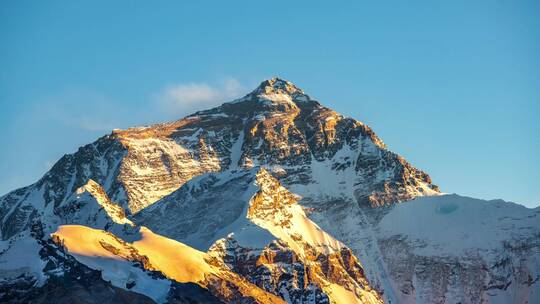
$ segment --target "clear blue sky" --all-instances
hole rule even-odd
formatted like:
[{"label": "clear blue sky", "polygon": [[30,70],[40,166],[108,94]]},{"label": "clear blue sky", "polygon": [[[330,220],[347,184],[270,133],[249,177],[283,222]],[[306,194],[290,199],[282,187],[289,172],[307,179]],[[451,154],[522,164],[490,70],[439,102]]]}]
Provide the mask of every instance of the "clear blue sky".
[{"label": "clear blue sky", "polygon": [[485,199],[500,198],[532,206],[540,205],[540,1],[384,1],[314,2],[280,1],[190,1],[194,3],[136,1],[2,1],[0,5],[0,140],[0,193],[34,182],[60,157],[97,138],[113,129],[175,119],[198,107],[206,107],[249,90],[265,78],[277,76],[290,80],[329,107],[369,124],[391,149],[429,173],[442,190]]}]

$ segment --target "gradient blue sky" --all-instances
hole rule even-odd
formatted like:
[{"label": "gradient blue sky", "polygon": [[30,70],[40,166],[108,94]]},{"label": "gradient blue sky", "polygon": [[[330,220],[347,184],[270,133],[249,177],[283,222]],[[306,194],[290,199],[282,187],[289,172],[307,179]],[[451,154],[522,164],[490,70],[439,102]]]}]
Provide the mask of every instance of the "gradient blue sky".
[{"label": "gradient blue sky", "polygon": [[442,190],[485,199],[500,198],[532,206],[540,206],[540,1],[340,1],[315,3],[311,1],[196,1],[192,3],[131,1],[1,1],[0,6],[0,143],[0,193],[34,182],[61,156],[117,128],[175,119],[196,109],[208,107],[247,92],[265,78],[277,76],[290,80],[327,106],[369,124],[391,149],[430,174]]}]

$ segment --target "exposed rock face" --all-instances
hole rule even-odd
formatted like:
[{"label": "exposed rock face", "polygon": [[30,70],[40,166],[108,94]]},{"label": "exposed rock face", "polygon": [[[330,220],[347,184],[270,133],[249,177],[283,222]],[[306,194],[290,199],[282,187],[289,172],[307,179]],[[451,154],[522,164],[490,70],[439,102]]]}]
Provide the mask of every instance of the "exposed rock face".
[{"label": "exposed rock face", "polygon": [[175,122],[114,132],[61,158],[45,176],[35,184],[15,191],[3,197],[0,212],[3,221],[2,236],[4,240],[27,228],[36,214],[47,208],[57,209],[79,188],[91,180],[102,186],[110,199],[125,208],[127,214],[136,213],[177,189],[188,180],[203,173],[223,170],[238,166],[249,167],[256,165],[279,165],[282,170],[282,180],[288,185],[314,182],[312,163],[328,160],[344,149],[354,151],[335,163],[333,169],[338,171],[353,166],[357,183],[353,190],[363,204],[382,205],[404,200],[437,190],[428,175],[414,168],[399,156],[385,149],[384,145],[370,128],[359,122],[341,115],[321,105],[290,83],[279,79],[272,79],[264,82],[253,92],[238,100],[207,111],[199,112]]},{"label": "exposed rock face", "polygon": [[4,303],[18,303],[55,304],[59,303],[64,304],[76,303],[93,304],[112,304],[117,303],[150,304],[155,302],[143,295],[132,292],[110,285],[110,283],[103,281],[99,273],[96,275],[83,281],[79,278],[68,276],[49,279],[45,285],[36,289],[32,289],[35,282],[30,278],[21,278],[9,282],[1,287],[1,294],[0,299]]},{"label": "exposed rock face", "polygon": [[62,220],[64,224],[71,223],[79,223],[86,224],[91,226],[104,227],[110,226],[112,223],[133,226],[133,223],[126,217],[125,210],[120,206],[110,200],[101,186],[90,179],[85,185],[76,190],[73,196],[67,199],[65,203],[56,208],[56,215]]},{"label": "exposed rock face", "polygon": [[[35,184],[14,191],[0,198],[0,290],[9,290],[21,282],[34,285],[30,293],[38,301],[47,291],[60,299],[85,298],[88,292],[117,300],[169,302],[290,303],[407,303],[412,302],[433,303],[540,302],[540,230],[537,210],[521,209],[508,203],[484,202],[456,196],[442,196],[427,174],[415,168],[398,155],[390,151],[368,126],[325,107],[288,81],[275,78],[265,81],[245,97],[209,110],[198,112],[175,122],[115,131],[63,157]],[[56,283],[74,279],[58,267],[55,278],[44,266],[57,261],[60,255],[76,257],[73,263],[102,271],[89,286],[73,281],[72,290],[64,290]],[[93,235],[89,240],[84,234],[67,233],[67,225]],[[410,227],[421,227],[439,234],[421,234]],[[78,242],[86,243],[94,255],[84,254]],[[164,247],[159,250],[147,244],[145,236]],[[38,252],[46,246],[52,259],[40,257]],[[446,244],[467,244],[466,251]],[[191,259],[177,257],[178,252],[188,252]],[[56,245],[49,244],[51,232]],[[181,266],[190,271],[173,271]]]},{"label": "exposed rock face", "polygon": [[349,295],[347,302],[354,303],[380,303],[381,299],[377,292],[371,289],[363,273],[363,269],[350,250],[344,247],[341,252],[326,254],[321,254],[313,250],[313,255],[306,259],[300,256],[285,244],[278,241],[272,243],[261,251],[257,251],[239,246],[234,237],[217,243],[211,250],[214,255],[219,255],[220,259],[216,259],[233,271],[247,278],[254,284],[265,290],[280,296],[289,303],[340,303],[345,300],[335,288],[340,288],[340,291]]},{"label": "exposed rock face", "polygon": [[[93,180],[107,191],[110,197],[114,197],[114,201],[121,202],[124,191],[123,187],[116,177],[119,171],[120,161],[125,155],[126,151],[119,142],[115,140],[113,136],[104,136],[94,143],[80,148],[76,153],[64,156],[35,184],[11,192],[0,199],[1,234],[3,241],[30,228],[33,221],[42,216],[53,217],[57,214],[76,212],[77,206],[66,206],[67,201],[73,198],[77,190],[87,184],[88,180]],[[72,211],[64,210],[72,208]]]},{"label": "exposed rock face", "polygon": [[298,256],[289,248],[285,244],[275,243],[271,243],[261,252],[255,252],[249,248],[244,248],[238,245],[234,238],[231,238],[217,243],[211,250],[214,255],[220,256],[216,261],[247,278],[256,285],[275,294],[279,295],[290,303],[329,303],[330,301],[319,285],[314,283],[312,278],[306,275],[310,272]]},{"label": "exposed rock face", "polygon": [[225,303],[220,300],[212,295],[207,290],[202,288],[196,284],[190,283],[186,283],[182,284],[174,282],[173,283],[166,302],[173,304],[191,304],[195,303],[216,304]]}]

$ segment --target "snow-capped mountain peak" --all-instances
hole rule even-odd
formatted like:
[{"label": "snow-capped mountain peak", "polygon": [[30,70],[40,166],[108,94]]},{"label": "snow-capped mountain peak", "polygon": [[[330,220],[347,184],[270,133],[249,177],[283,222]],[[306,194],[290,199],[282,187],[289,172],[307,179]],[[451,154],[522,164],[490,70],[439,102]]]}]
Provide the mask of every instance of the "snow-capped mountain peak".
[{"label": "snow-capped mountain peak", "polygon": [[262,94],[275,93],[292,95],[295,94],[304,94],[303,90],[302,90],[295,85],[293,83],[278,77],[273,77],[273,78],[265,80],[251,93]]},{"label": "snow-capped mountain peak", "polygon": [[[284,110],[274,106],[278,105],[288,104],[293,109],[298,110],[296,106],[299,103],[310,103],[313,105],[319,105],[317,101],[312,100],[304,91],[289,81],[276,77],[262,81],[260,85],[247,95],[241,98],[226,104],[246,103],[245,102],[264,104],[268,106],[263,109],[266,111],[275,111]],[[273,105],[274,107],[267,107]]]},{"label": "snow-capped mountain peak", "polygon": [[[13,191],[0,198],[0,300],[25,302],[39,290],[59,288],[56,280],[67,280],[99,285],[102,290],[123,291],[146,301],[174,302],[188,294],[202,303],[378,303],[384,300],[393,303],[434,303],[537,302],[540,271],[540,227],[537,223],[538,211],[520,208],[504,202],[496,203],[442,195],[427,173],[415,168],[402,157],[388,150],[372,129],[361,122],[344,116],[314,100],[292,83],[278,77],[264,81],[244,97],[172,122],[114,131],[62,158],[35,184]],[[495,236],[484,242],[474,233],[492,231]],[[31,293],[19,292],[16,286],[27,286]],[[448,244],[461,241],[461,246]]]}]

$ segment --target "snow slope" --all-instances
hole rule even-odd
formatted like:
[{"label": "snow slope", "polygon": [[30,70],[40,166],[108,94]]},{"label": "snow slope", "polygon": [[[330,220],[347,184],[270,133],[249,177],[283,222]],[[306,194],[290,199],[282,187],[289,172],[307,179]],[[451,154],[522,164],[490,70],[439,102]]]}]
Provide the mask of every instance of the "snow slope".
[{"label": "snow slope", "polygon": [[72,255],[80,262],[93,269],[101,270],[103,279],[110,282],[115,286],[122,288],[126,288],[126,284],[131,283],[135,283],[133,290],[148,296],[157,302],[164,302],[170,287],[170,283],[166,280],[153,278],[141,269],[133,266],[133,262],[138,261],[139,257],[134,254],[136,249],[113,235],[102,230],[87,227],[78,225],[63,225],[58,227],[58,230],[52,234],[52,237],[59,241],[68,251]]},{"label": "snow slope", "polygon": [[78,225],[62,225],[50,236],[80,262],[90,267],[101,271],[103,279],[109,281],[115,286],[126,289],[129,283],[133,285],[132,289],[137,292],[148,296],[160,304],[166,302],[170,289],[170,280],[153,276],[147,271],[158,271],[171,280],[182,283],[189,282],[194,283],[206,288],[211,288],[220,298],[225,299],[233,292],[227,287],[219,290],[215,289],[230,284],[236,285],[240,294],[233,300],[239,300],[245,297],[251,298],[257,303],[284,303],[281,299],[258,288],[233,273],[210,264],[205,259],[206,254],[183,244],[156,234],[144,227],[140,227],[140,239],[130,243],[123,240],[105,231]]},{"label": "snow slope", "polygon": [[496,250],[501,248],[505,242],[517,242],[522,239],[540,232],[540,210],[532,210],[521,205],[505,202],[501,200],[489,201],[460,196],[454,194],[435,197],[423,197],[398,205],[383,218],[379,226],[381,238],[400,234],[407,238],[411,243],[419,242],[421,246],[415,247],[415,253],[424,255],[443,254],[458,256],[464,254],[468,251],[480,248],[486,250]]},{"label": "snow slope", "polygon": [[529,209],[523,206],[499,200],[491,201],[480,200],[453,194],[419,198],[396,206],[383,217],[377,228],[378,243],[382,250],[385,262],[400,302],[427,303],[453,301],[460,301],[464,303],[540,303],[540,285],[538,281],[540,277],[540,209]]}]

